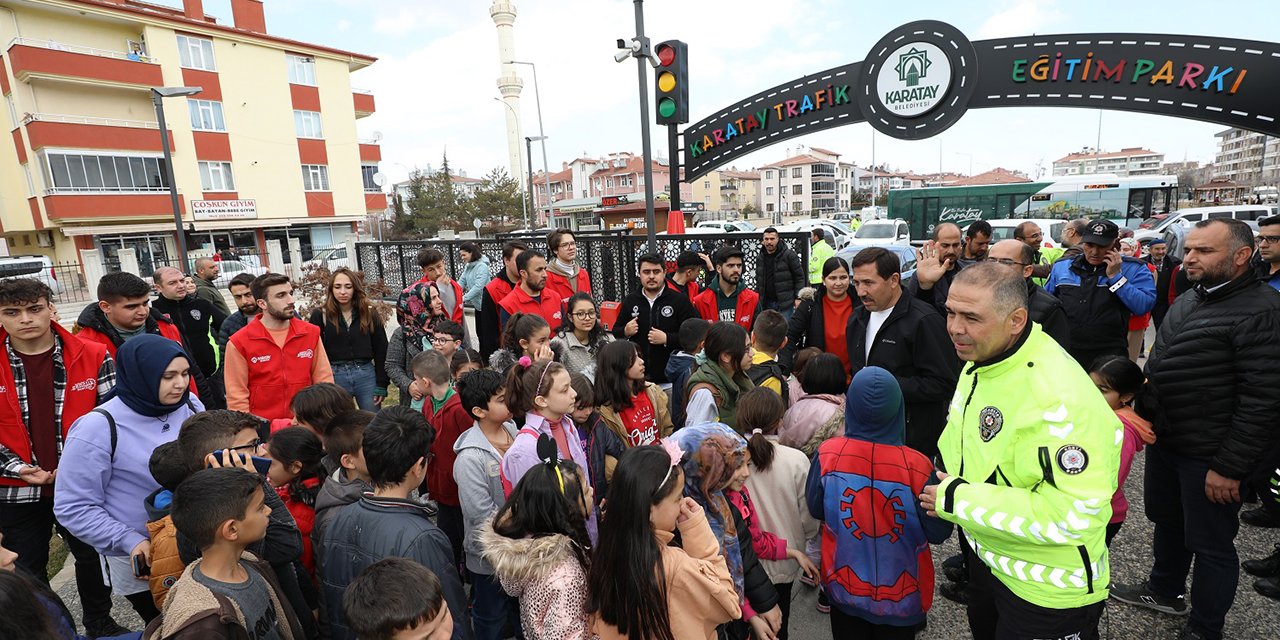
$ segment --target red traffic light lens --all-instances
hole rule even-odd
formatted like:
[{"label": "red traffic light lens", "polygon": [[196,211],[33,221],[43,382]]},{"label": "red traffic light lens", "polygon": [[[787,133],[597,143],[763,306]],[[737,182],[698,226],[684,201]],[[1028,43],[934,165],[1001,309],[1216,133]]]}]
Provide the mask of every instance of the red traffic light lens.
[{"label": "red traffic light lens", "polygon": [[661,45],[657,48],[656,52],[660,65],[667,66],[674,62],[676,54],[674,48],[668,45]]},{"label": "red traffic light lens", "polygon": [[664,118],[672,117],[676,111],[676,104],[674,100],[670,98],[662,98],[658,104],[658,114]]}]

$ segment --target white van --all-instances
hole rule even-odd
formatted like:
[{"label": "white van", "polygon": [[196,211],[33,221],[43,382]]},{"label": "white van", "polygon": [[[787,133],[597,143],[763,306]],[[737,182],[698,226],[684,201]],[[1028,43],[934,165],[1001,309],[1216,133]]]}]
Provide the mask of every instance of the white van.
[{"label": "white van", "polygon": [[1230,205],[1186,208],[1167,214],[1160,214],[1154,215],[1139,226],[1139,230],[1147,230],[1158,233],[1164,230],[1168,225],[1176,223],[1188,228],[1198,222],[1208,219],[1219,219],[1232,218],[1244,221],[1255,221],[1273,215],[1273,207],[1265,205],[1238,204]]},{"label": "white van", "polygon": [[0,257],[0,279],[32,278],[47,285],[55,296],[62,295],[65,290],[54,272],[52,261],[49,257],[41,255],[21,255]]}]

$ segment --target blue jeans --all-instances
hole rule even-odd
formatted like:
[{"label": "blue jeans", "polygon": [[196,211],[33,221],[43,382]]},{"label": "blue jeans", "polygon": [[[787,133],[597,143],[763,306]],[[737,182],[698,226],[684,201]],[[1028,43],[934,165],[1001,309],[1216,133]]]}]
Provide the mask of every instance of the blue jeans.
[{"label": "blue jeans", "polygon": [[468,570],[472,587],[472,621],[475,640],[500,640],[504,638],[503,629],[504,623],[509,625],[519,640],[523,640],[524,636],[520,617],[518,600],[505,592],[496,576],[479,574]]},{"label": "blue jeans", "polygon": [[379,410],[374,403],[374,394],[377,384],[374,364],[370,361],[342,361],[330,363],[335,383],[353,395],[360,410],[375,412]]}]

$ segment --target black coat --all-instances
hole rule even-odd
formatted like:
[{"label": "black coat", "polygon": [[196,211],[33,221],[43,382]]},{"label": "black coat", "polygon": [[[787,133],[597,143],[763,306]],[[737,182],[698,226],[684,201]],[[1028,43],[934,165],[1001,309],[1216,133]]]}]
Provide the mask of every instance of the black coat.
[{"label": "black coat", "polygon": [[[756,290],[761,294],[763,303],[775,303],[784,309],[793,304],[798,291],[806,285],[806,273],[797,254],[790,248],[780,243],[770,271],[767,267],[766,253],[762,250],[757,259],[756,280]],[[770,279],[773,283],[775,297],[771,300],[765,299],[765,282]]]},{"label": "black coat", "polygon": [[920,289],[917,277],[914,273],[904,285],[904,289],[913,296],[929,304],[945,318],[946,310],[945,305],[948,297],[950,284],[962,269],[974,262],[967,260],[957,260],[956,265],[951,269],[929,289]]},{"label": "black coat", "polygon": [[227,315],[207,300],[191,295],[175,302],[161,295],[152,302],[153,307],[163,313],[167,314],[180,330],[192,355],[203,372],[212,373],[218,369],[216,338]]},{"label": "black coat", "polygon": [[[826,351],[824,314],[822,306],[827,299],[824,285],[815,286],[812,298],[802,300],[789,320],[787,346],[779,353],[778,360],[785,372],[790,373],[796,353],[800,350],[809,347],[815,347]],[[855,308],[861,304],[855,296],[853,303]]]},{"label": "black coat", "polygon": [[1153,423],[1158,446],[1179,455],[1209,462],[1210,468],[1229,478],[1242,479],[1251,474],[1280,438],[1277,420],[1280,415],[1280,366],[1280,293],[1260,281],[1250,271],[1210,294],[1199,286],[1177,299],[1168,311],[1144,370],[1148,379],[1137,402],[1138,413]]},{"label": "black coat", "polygon": [[1057,342],[1065,350],[1070,350],[1070,325],[1067,319],[1060,300],[1032,281],[1028,280],[1028,312],[1030,320],[1041,325],[1043,331]]},{"label": "black coat", "polygon": [[868,357],[865,340],[871,312],[860,304],[853,312],[846,330],[846,336],[852,372],[856,373],[866,366],[879,366],[895,376],[902,390],[906,413],[907,427],[905,444],[931,457],[937,454],[937,441],[946,423],[948,405],[953,396],[961,367],[961,363],[947,334],[945,321],[932,306],[904,292],[877,332]]},{"label": "black coat", "polygon": [[[668,383],[665,371],[670,355],[679,350],[679,333],[681,324],[687,319],[699,317],[687,295],[665,286],[652,306],[641,290],[634,291],[624,298],[619,309],[619,315],[613,326],[613,335],[619,339],[627,339],[636,344],[645,363],[646,379],[657,384]],[[651,328],[659,329],[667,334],[666,345],[650,345],[648,335]],[[638,319],[638,331],[628,339],[625,333],[625,326],[634,318]]]}]

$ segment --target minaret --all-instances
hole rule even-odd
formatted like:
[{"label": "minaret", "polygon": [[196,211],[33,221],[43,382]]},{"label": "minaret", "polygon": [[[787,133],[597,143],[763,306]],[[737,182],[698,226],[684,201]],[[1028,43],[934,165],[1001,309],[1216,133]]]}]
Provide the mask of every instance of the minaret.
[{"label": "minaret", "polygon": [[514,65],[507,63],[515,59],[514,28],[516,9],[513,3],[508,0],[494,0],[489,10],[498,32],[500,75],[496,82],[504,103],[507,107],[503,109],[506,120],[506,129],[509,151],[510,174],[520,183],[522,192],[527,189],[524,148],[519,118],[519,98],[523,84],[522,79],[516,75]]}]

